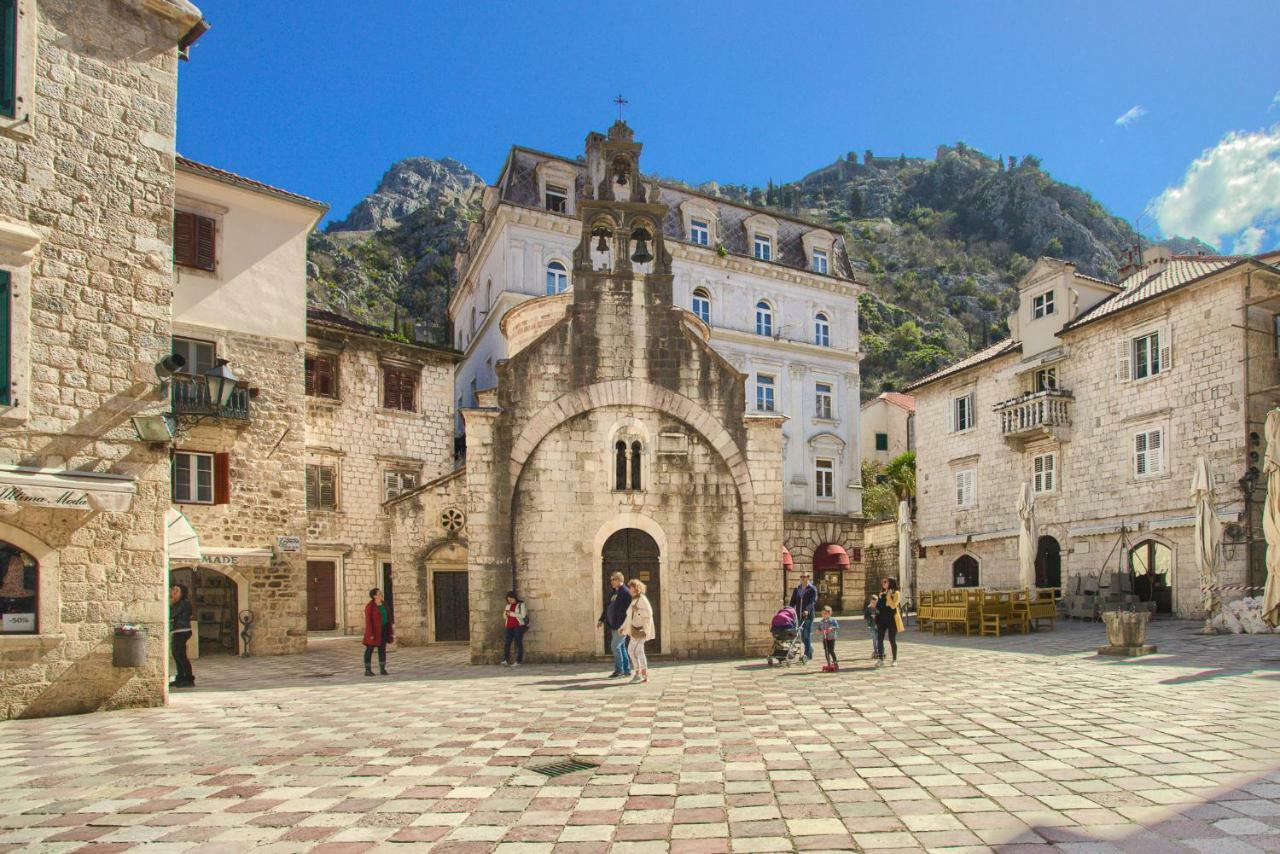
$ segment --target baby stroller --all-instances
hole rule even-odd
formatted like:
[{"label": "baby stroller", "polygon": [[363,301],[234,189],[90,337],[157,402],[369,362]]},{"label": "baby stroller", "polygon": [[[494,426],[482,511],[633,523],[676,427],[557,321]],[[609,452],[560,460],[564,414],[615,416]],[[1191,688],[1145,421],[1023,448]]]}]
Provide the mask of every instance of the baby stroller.
[{"label": "baby stroller", "polygon": [[789,666],[794,662],[804,663],[802,639],[800,633],[800,624],[795,609],[785,606],[775,614],[771,623],[771,633],[773,637],[773,646],[767,661],[771,667],[776,664]]}]

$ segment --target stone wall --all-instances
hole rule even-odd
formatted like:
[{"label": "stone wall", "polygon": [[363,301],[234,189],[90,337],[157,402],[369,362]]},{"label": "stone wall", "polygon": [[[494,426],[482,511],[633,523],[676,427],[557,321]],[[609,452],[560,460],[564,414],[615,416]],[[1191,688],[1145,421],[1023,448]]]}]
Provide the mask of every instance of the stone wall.
[{"label": "stone wall", "polygon": [[[384,472],[393,469],[417,472],[420,484],[443,475],[453,468],[453,356],[440,351],[399,343],[336,325],[310,321],[308,352],[336,357],[338,398],[307,397],[306,461],[334,465],[338,471],[338,508],[333,511],[312,508],[308,514],[308,547],[313,556],[337,557],[343,574],[340,626],[348,633],[363,632],[363,610],[369,588],[380,585],[380,563],[393,557],[389,517],[384,507]],[[383,364],[418,370],[418,388],[416,412],[383,408]]]},{"label": "stone wall", "polygon": [[[386,507],[390,517],[394,589],[396,642],[408,645],[420,645],[435,642],[433,573],[437,571],[465,571],[467,567],[467,543],[465,526],[466,470],[460,468],[390,502]],[[450,524],[445,523],[445,511],[452,511]]]},{"label": "stone wall", "polygon": [[815,554],[822,545],[832,544],[841,546],[849,556],[850,564],[843,577],[843,612],[860,610],[860,595],[869,582],[867,559],[863,541],[864,520],[857,516],[787,513],[784,517],[784,543],[792,557],[794,570],[788,574],[787,587],[788,592],[798,583],[798,576],[801,571],[813,571]]},{"label": "stone wall", "polygon": [[[980,584],[990,588],[1010,588],[1018,585],[1016,497],[1021,483],[1031,478],[1031,459],[1036,453],[1057,452],[1059,481],[1055,491],[1035,497],[1039,534],[1055,537],[1061,546],[1063,580],[1117,566],[1115,554],[1107,561],[1123,523],[1133,544],[1149,538],[1173,548],[1173,604],[1176,614],[1190,617],[1204,614],[1192,544],[1193,507],[1190,488],[1196,457],[1205,456],[1214,479],[1221,523],[1236,522],[1243,508],[1236,482],[1248,466],[1241,312],[1244,273],[1195,286],[1064,334],[1067,358],[1057,366],[1060,385],[1073,393],[1071,424],[1058,439],[1046,437],[1019,447],[1004,440],[992,404],[1015,396],[1020,389],[1013,354],[917,390],[919,498],[919,538],[926,541],[926,557],[918,563],[921,591],[951,586],[951,562],[966,552],[980,561]],[[1143,380],[1120,381],[1117,375],[1117,345],[1157,328],[1172,341],[1172,368]],[[1141,478],[1134,473],[1133,434],[1156,426],[1165,429],[1164,472]],[[965,433],[948,433],[950,399],[975,388],[977,424]],[[977,468],[977,506],[967,510],[956,509],[954,471]],[[1221,581],[1226,584],[1245,583],[1245,547],[1227,547]],[[951,542],[929,545],[930,538],[949,538]]]},{"label": "stone wall", "polygon": [[[177,504],[198,532],[201,548],[221,562],[208,565],[247,585],[247,606],[254,614],[252,654],[300,653],[306,649],[306,552],[284,553],[277,549],[278,536],[305,536],[307,523],[304,489],[305,398],[303,392],[303,351],[298,343],[274,338],[212,330],[186,324],[175,324],[174,334],[217,338],[219,358],[226,358],[239,378],[251,385],[250,418],[245,423],[232,420],[205,421],[181,433],[175,443],[177,449],[230,454],[230,503],[219,505]],[[267,549],[273,554],[259,558],[218,552],[222,549]]]},{"label": "stone wall", "polygon": [[[866,583],[863,591],[864,597],[862,604],[866,604],[864,598],[880,590],[880,579],[887,577],[897,578],[899,573],[898,546],[898,533],[896,520],[867,525],[864,530],[865,544],[863,553],[866,569]],[[904,598],[909,598],[911,578],[901,580]]]},{"label": "stone wall", "polygon": [[[39,560],[42,621],[38,636],[0,637],[0,718],[162,704],[165,698],[167,624],[163,516],[168,504],[168,454],[138,442],[129,416],[167,410],[151,366],[169,351],[177,40],[200,16],[188,4],[98,3],[40,0],[35,45],[36,99],[23,105],[30,120],[0,132],[0,265],[13,274],[14,405],[0,412],[0,462],[25,466],[123,473],[136,478],[137,493],[128,512],[58,510],[9,505],[0,509],[0,538],[26,549]],[[145,666],[115,669],[111,663],[113,626],[126,619],[142,621],[150,632]],[[8,237],[30,228],[40,237],[39,246],[15,247]],[[25,3],[26,21],[36,20],[34,4]]]}]

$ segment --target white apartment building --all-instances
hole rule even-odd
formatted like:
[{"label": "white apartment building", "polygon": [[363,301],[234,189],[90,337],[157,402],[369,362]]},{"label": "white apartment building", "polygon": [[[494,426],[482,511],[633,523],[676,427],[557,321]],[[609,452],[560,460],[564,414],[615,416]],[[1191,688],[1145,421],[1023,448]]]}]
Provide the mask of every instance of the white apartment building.
[{"label": "white apartment building", "polygon": [[1194,552],[1192,478],[1198,458],[1204,457],[1213,479],[1223,536],[1223,599],[1236,598],[1265,579],[1259,508],[1266,490],[1260,478],[1263,424],[1268,410],[1280,402],[1280,276],[1275,257],[1175,256],[1155,247],[1116,284],[1082,275],[1068,262],[1042,257],[1020,282],[1018,310],[1010,319],[1011,337],[912,384],[917,416],[919,590],[974,586],[1008,590],[1018,586],[1018,493],[1024,483],[1032,484],[1038,530],[1037,586],[1069,586],[1075,577],[1132,569],[1137,594],[1162,613],[1202,616],[1205,605]]},{"label": "white apartment building", "polygon": [[862,458],[883,466],[902,454],[915,449],[914,432],[915,402],[913,396],[896,392],[884,392],[862,404],[860,417],[862,442],[861,446]]}]

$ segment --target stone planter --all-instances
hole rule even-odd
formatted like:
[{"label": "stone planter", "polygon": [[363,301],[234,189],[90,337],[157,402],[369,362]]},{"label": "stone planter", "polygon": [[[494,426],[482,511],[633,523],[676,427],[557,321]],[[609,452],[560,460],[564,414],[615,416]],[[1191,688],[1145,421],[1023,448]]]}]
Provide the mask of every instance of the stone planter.
[{"label": "stone planter", "polygon": [[1146,629],[1151,615],[1149,611],[1107,611],[1102,614],[1108,637],[1108,646],[1100,648],[1098,652],[1105,655],[1135,656],[1156,652],[1156,646],[1145,646]]},{"label": "stone planter", "polygon": [[145,665],[147,658],[147,645],[148,635],[144,628],[118,627],[114,630],[112,660],[113,667],[137,668]]}]

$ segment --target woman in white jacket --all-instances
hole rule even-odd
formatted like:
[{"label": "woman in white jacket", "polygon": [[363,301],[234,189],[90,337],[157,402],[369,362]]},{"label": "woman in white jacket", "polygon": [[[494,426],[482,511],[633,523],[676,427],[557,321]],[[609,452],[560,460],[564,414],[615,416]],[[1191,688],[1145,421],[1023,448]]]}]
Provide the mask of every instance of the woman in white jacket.
[{"label": "woman in white jacket", "polygon": [[638,579],[632,579],[628,584],[632,599],[621,631],[628,637],[628,653],[632,661],[634,672],[632,682],[648,683],[647,660],[644,649],[646,641],[653,638],[656,634],[651,603],[645,594],[646,585]]}]

